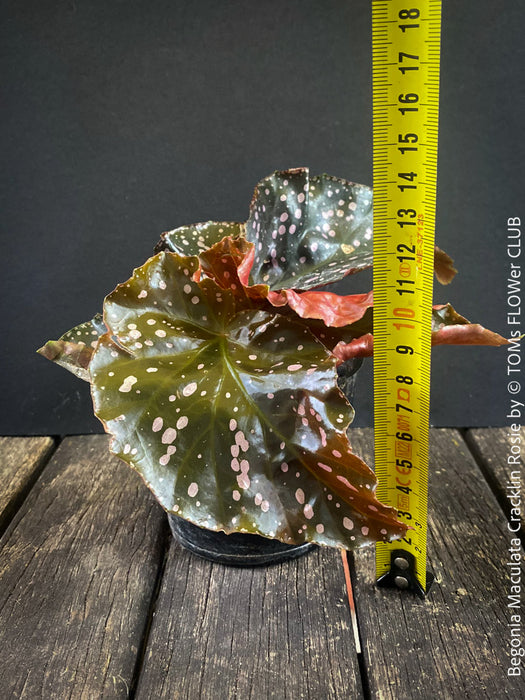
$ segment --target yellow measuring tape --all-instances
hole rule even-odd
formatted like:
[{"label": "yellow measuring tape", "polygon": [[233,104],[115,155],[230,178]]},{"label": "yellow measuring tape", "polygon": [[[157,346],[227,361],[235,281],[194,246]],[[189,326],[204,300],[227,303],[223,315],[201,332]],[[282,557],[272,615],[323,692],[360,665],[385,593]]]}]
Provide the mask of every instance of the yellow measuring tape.
[{"label": "yellow measuring tape", "polygon": [[441,11],[441,0],[372,0],[373,77],[374,199],[374,380],[375,460],[379,499],[397,509],[399,518],[412,527],[403,540],[376,545],[376,573],[379,585],[390,585],[413,590],[423,595],[427,589],[426,554],[431,329],[437,160]]}]

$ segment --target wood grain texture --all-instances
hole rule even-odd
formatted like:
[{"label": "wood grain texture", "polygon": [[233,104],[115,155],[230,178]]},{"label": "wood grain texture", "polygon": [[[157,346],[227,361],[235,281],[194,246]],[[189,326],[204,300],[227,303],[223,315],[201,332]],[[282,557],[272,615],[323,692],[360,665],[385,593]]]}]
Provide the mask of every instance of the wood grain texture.
[{"label": "wood grain texture", "polygon": [[136,474],[108,453],[106,435],[65,438],[10,525],[0,543],[0,696],[4,698],[73,698],[78,699],[127,698],[157,576],[164,552],[165,516]]},{"label": "wood grain texture", "polygon": [[[376,588],[373,549],[359,551],[355,556],[357,609],[370,688],[371,697],[391,700],[432,698],[463,699],[506,697],[512,698],[525,697],[524,677],[510,678],[506,674],[510,663],[510,612],[507,595],[510,591],[508,559],[511,536],[507,529],[504,516],[459,433],[451,430],[432,430],[431,435],[428,560],[430,568],[437,578],[425,602],[406,593]],[[354,431],[352,441],[355,451],[372,463],[373,435],[371,430]],[[524,569],[521,565],[521,577],[525,583]]]},{"label": "wood grain texture", "polygon": [[137,699],[166,698],[210,700],[313,699],[362,698],[361,685],[346,596],[340,555],[336,550],[317,550],[295,561],[269,567],[242,569],[212,564],[186,552],[178,544],[172,543],[138,688]]},{"label": "wood grain texture", "polygon": [[[513,494],[513,489],[506,488],[516,481],[513,476],[520,475],[519,480],[523,480],[523,454],[525,450],[525,426],[514,426],[519,430],[512,430],[510,426],[506,428],[496,428],[470,429],[466,431],[465,438],[471,450],[475,456],[482,471],[507,517],[512,517],[511,513],[512,505],[508,497]],[[523,543],[525,539],[522,529],[520,535]]]},{"label": "wood grain texture", "polygon": [[0,437],[0,535],[4,530],[8,523],[27,494],[49,456],[54,448],[54,440],[49,437]]}]

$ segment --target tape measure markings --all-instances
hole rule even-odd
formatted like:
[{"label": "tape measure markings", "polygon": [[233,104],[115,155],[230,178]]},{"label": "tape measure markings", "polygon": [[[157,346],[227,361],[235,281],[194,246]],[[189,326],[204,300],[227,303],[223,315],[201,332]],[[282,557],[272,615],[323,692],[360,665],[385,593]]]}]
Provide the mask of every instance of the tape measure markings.
[{"label": "tape measure markings", "polygon": [[400,518],[414,527],[401,542],[379,543],[376,548],[376,573],[378,577],[405,565],[413,567],[415,582],[421,593],[426,587],[426,551],[431,322],[437,158],[441,0],[372,0],[374,176],[374,346],[375,462],[379,483],[377,494],[381,500],[397,508]]}]

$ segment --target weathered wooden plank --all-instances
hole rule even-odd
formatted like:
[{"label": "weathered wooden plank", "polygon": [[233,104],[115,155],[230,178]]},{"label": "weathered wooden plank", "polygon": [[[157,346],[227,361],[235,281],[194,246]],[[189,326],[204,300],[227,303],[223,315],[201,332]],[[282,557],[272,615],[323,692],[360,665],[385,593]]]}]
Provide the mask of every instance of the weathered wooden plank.
[{"label": "weathered wooden plank", "polygon": [[[428,550],[429,564],[437,579],[427,599],[423,601],[407,593],[376,588],[373,549],[362,550],[355,555],[357,585],[355,593],[371,697],[384,699],[461,698],[525,697],[524,677],[508,677],[507,670],[511,665],[511,613],[520,614],[523,625],[525,618],[521,611],[509,608],[510,579],[510,548],[512,539],[501,510],[459,433],[451,430],[433,430],[431,434],[431,453]],[[355,431],[352,440],[355,450],[372,462],[372,430]],[[525,582],[524,569],[518,565],[519,576]]]},{"label": "weathered wooden plank", "polygon": [[7,698],[127,698],[148,615],[148,610],[164,552],[165,516],[137,475],[107,452],[107,436],[95,435],[65,439],[11,523],[0,543],[0,696]]},{"label": "weathered wooden plank", "polygon": [[296,561],[264,568],[241,569],[212,564],[186,552],[178,544],[172,543],[137,692],[137,699],[161,698],[230,700],[299,699],[362,698],[362,689],[344,584],[340,555],[337,551],[317,550]]},{"label": "weathered wooden plank", "polygon": [[49,456],[54,448],[54,442],[51,437],[0,437],[0,534],[4,531],[8,523],[27,494]]},{"label": "weathered wooden plank", "polygon": [[[523,455],[525,448],[525,426],[519,426],[513,423],[514,429],[510,426],[506,428],[495,428],[473,429],[466,431],[465,438],[479,465],[500,504],[508,518],[514,518],[516,514],[512,512],[513,504],[517,502],[514,496],[517,486],[522,478],[524,462]],[[521,527],[518,533],[523,542],[525,538]],[[515,527],[520,523],[514,522],[511,527]]]}]

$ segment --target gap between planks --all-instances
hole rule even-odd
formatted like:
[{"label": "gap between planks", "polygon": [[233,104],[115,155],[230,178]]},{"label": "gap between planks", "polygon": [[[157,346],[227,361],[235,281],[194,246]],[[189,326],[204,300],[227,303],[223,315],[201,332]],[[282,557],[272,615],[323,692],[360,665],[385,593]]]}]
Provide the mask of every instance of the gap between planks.
[{"label": "gap between planks", "polygon": [[[501,473],[498,477],[498,460],[504,447],[504,429],[481,429],[467,431],[461,434],[461,441],[475,459],[477,465],[483,474],[483,478],[497,498],[499,507],[505,512],[505,502],[502,498]],[[367,645],[367,636],[370,632],[367,628],[366,611],[361,610],[359,596],[362,600],[363,574],[362,563],[357,562],[357,573],[352,570],[353,555],[349,555],[350,565],[347,573],[350,578],[348,615],[352,620],[352,626],[357,643]],[[154,615],[157,595],[163,580],[162,567],[158,574],[156,588],[152,596],[148,611],[148,620],[142,636],[142,653],[138,654],[130,686],[130,698],[134,695],[135,688],[140,679],[144,660],[143,655],[149,643],[150,625]],[[20,509],[36,481],[55,452],[53,444],[50,445],[34,470],[30,470],[32,476],[18,492],[15,511]],[[377,679],[372,678],[373,682],[372,691],[367,689],[369,668],[363,659],[363,654],[358,654],[361,668],[361,679],[364,697],[377,697]],[[399,599],[400,612],[406,616],[407,610],[414,609],[417,605],[412,606],[407,600],[406,594],[401,593]],[[352,601],[354,601],[354,591],[358,595],[356,615],[352,616]],[[460,435],[457,431],[447,431],[451,437]],[[492,445],[494,455],[490,455],[487,448]],[[359,628],[364,625],[364,639]],[[357,436],[362,431],[354,430],[353,434]],[[394,601],[394,606],[398,604],[397,596]],[[360,584],[356,589],[356,580]],[[359,618],[365,618],[364,624]],[[421,614],[418,607],[417,615]],[[14,516],[12,512],[9,519]]]},{"label": "gap between planks", "polygon": [[0,437],[0,539],[26,499],[34,485],[55,453],[61,438],[46,436],[44,437]]},{"label": "gap between planks", "polygon": [[[374,700],[419,700],[423,697],[444,697],[456,700],[501,697],[525,697],[525,689],[522,677],[508,677],[507,668],[510,664],[510,634],[509,629],[507,549],[510,537],[505,516],[465,442],[455,429],[433,429],[431,433],[431,466],[430,473],[428,562],[437,579],[426,600],[421,600],[405,592],[378,588],[375,584],[375,572],[373,547],[354,552],[357,585],[353,586],[356,602],[356,609],[370,698]],[[373,434],[371,430],[356,430],[350,435],[355,451],[371,464],[373,457]],[[494,456],[494,468],[502,457],[501,446]],[[491,440],[490,432],[479,430],[480,434]],[[525,573],[522,560],[521,571],[525,582]]]},{"label": "gap between planks", "polygon": [[[512,508],[506,486],[512,482],[511,472],[516,471],[522,473],[523,469],[522,447],[525,443],[525,426],[521,426],[517,431],[510,431],[510,427],[481,429],[477,428],[463,429],[461,433],[472,455],[500,506],[506,518],[510,521]],[[510,444],[508,439],[512,437],[516,441],[511,444],[518,444],[520,456],[519,465],[514,463],[511,467],[507,458],[512,458],[515,462],[516,458],[509,450]],[[520,539],[521,543],[525,548],[525,534],[522,527],[516,535]]]},{"label": "gap between planks", "polygon": [[5,697],[33,698],[38,697],[127,697],[137,666],[138,651],[146,635],[148,616],[167,537],[167,524],[163,512],[135,473],[108,453],[107,436],[93,435],[65,439],[33,487],[4,534],[0,554],[0,684]]}]

